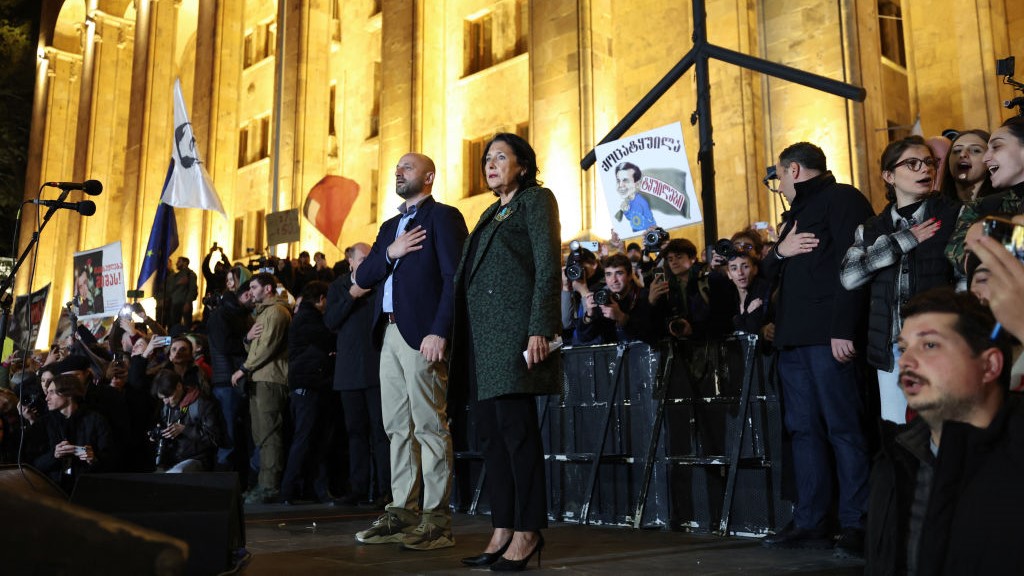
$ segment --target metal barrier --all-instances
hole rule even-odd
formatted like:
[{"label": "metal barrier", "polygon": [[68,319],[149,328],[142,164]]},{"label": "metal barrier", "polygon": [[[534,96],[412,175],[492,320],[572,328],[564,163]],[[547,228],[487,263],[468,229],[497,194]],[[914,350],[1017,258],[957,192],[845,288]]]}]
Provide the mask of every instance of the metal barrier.
[{"label": "metal barrier", "polygon": [[[546,456],[550,519],[557,521],[649,527],[664,527],[725,534],[762,534],[789,521],[790,507],[781,501],[782,428],[780,406],[771,364],[773,357],[759,354],[757,336],[745,334],[714,342],[667,341],[656,349],[642,343],[566,348],[563,353],[565,383],[563,395],[537,398]],[[455,507],[473,513],[489,510],[481,491],[486,475],[475,448],[471,425],[456,427],[456,480]],[[459,439],[459,428],[470,435]]]}]

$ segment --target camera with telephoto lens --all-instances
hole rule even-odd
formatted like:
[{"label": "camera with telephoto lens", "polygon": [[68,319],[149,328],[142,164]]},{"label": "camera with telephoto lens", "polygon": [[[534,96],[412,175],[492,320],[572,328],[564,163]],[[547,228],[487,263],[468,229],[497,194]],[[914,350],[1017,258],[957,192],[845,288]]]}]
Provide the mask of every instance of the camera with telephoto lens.
[{"label": "camera with telephoto lens", "polygon": [[582,264],[582,249],[580,243],[575,240],[569,243],[570,253],[566,259],[565,270],[565,276],[571,282],[581,280],[584,276],[584,270]]},{"label": "camera with telephoto lens", "polygon": [[164,450],[166,438],[161,435],[166,426],[162,423],[158,422],[155,427],[147,432],[147,435],[150,440],[156,443],[155,460],[156,467],[159,467],[161,463],[163,450]]},{"label": "camera with telephoto lens", "polygon": [[603,287],[593,293],[593,300],[596,305],[605,306],[614,300],[618,300],[618,296],[607,287]]},{"label": "camera with telephoto lens", "polygon": [[34,412],[37,416],[46,414],[48,410],[45,394],[36,392],[37,393],[32,393],[26,394],[23,400],[23,405],[28,409]]},{"label": "camera with telephoto lens", "polygon": [[1009,219],[998,216],[987,216],[983,222],[983,233],[999,242],[1016,258],[1020,261],[1024,263],[1024,226],[1016,224]]},{"label": "camera with telephoto lens", "polygon": [[659,252],[663,243],[669,239],[669,235],[667,231],[660,227],[657,227],[645,233],[643,239],[644,250],[649,253],[655,253]]}]

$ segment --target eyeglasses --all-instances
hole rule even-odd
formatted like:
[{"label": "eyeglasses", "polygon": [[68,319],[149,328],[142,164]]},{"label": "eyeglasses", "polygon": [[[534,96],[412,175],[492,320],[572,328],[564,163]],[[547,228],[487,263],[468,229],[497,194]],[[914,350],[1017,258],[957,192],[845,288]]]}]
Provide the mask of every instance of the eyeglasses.
[{"label": "eyeglasses", "polygon": [[901,166],[906,166],[911,172],[920,172],[925,165],[931,168],[935,168],[938,164],[938,160],[933,157],[928,157],[923,159],[915,158],[908,158],[896,163],[891,170],[894,170]]}]

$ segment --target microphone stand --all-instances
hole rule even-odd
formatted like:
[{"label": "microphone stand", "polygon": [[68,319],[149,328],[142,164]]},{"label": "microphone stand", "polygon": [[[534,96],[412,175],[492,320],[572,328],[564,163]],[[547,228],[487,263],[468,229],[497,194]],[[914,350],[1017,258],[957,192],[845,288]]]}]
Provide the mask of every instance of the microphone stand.
[{"label": "microphone stand", "polygon": [[[46,225],[58,209],[57,206],[49,206],[37,231],[33,233],[29,243],[13,266],[9,275],[0,284],[0,342],[4,341],[7,336],[14,297],[12,292],[10,296],[7,291],[12,288],[17,272],[33,248],[38,242],[39,237]],[[62,190],[58,202],[65,201],[71,190]],[[19,221],[21,217],[21,211],[19,211]]]}]

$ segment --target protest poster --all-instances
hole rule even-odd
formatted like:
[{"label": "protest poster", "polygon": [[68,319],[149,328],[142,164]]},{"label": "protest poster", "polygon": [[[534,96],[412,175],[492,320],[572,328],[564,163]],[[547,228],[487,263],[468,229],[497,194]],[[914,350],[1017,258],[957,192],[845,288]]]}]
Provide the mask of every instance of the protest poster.
[{"label": "protest poster", "polygon": [[96,317],[115,316],[125,303],[125,289],[121,245],[119,241],[97,248],[73,254],[74,280],[73,310],[80,319],[90,319]]},{"label": "protest poster", "polygon": [[622,238],[638,236],[654,226],[668,230],[701,222],[702,217],[695,193],[680,123],[676,122],[653,130],[596,146],[599,175],[614,231]]},{"label": "protest poster", "polygon": [[20,295],[15,298],[14,307],[11,318],[9,335],[14,342],[14,350],[34,350],[38,337],[40,324],[45,311],[50,289],[50,283],[29,295]]}]

